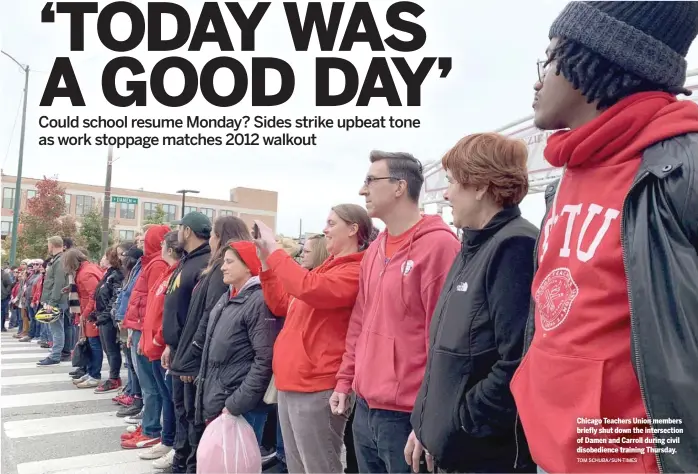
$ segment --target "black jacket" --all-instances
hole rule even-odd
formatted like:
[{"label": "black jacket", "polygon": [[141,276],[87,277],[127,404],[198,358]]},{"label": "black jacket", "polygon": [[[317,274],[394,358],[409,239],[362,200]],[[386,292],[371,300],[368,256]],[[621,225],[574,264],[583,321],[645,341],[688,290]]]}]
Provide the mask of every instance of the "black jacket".
[{"label": "black jacket", "polygon": [[[623,205],[621,225],[621,242],[630,304],[631,326],[631,358],[641,389],[648,417],[653,420],[682,419],[683,435],[654,433],[654,437],[664,439],[680,436],[676,454],[657,453],[658,465],[663,472],[694,472],[698,463],[698,439],[690,430],[698,425],[698,311],[698,134],[692,133],[668,139],[644,150],[641,165]],[[535,328],[535,308],[532,303],[525,334],[524,351],[530,347]],[[557,187],[557,182],[546,189],[545,198],[549,212]],[[524,449],[521,422],[517,420],[517,431]],[[523,448],[518,462],[526,459],[526,452]],[[669,426],[658,424],[653,428],[665,428]]]},{"label": "black jacket", "polygon": [[201,273],[206,266],[210,255],[210,247],[208,243],[204,243],[193,251],[183,256],[169,280],[165,298],[163,314],[163,337],[166,344],[176,351],[185,325],[193,290],[199,280]]},{"label": "black jacket", "polygon": [[113,321],[112,314],[112,309],[116,301],[117,296],[123,283],[124,277],[123,273],[118,269],[111,267],[107,270],[96,288],[94,296],[95,302],[95,311],[88,317],[99,326]]},{"label": "black jacket", "polygon": [[[222,261],[213,267],[199,282],[193,290],[185,325],[180,338],[177,353],[171,364],[170,373],[176,376],[190,376],[195,377],[199,374],[203,344],[210,312],[220,299],[230,288],[224,283],[221,269]],[[195,341],[195,336],[198,331],[203,331],[203,337],[199,345]],[[202,329],[198,329],[203,325]]]},{"label": "black jacket", "polygon": [[515,403],[508,386],[520,362],[523,344],[524,329],[528,313],[533,272],[533,254],[537,228],[522,217],[518,206],[501,210],[482,230],[464,229],[462,249],[451,268],[438,301],[430,327],[429,353],[424,379],[416,400],[411,420],[416,436],[434,457],[439,469],[461,472],[509,472],[516,455],[515,435],[511,427],[516,417]]},{"label": "black jacket", "polygon": [[241,415],[257,407],[261,402],[271,380],[272,372],[273,324],[275,319],[266,305],[258,277],[236,296],[229,298],[228,294],[223,295],[211,313],[204,347],[200,373],[197,381],[196,412],[197,421],[202,422],[221,413],[225,406],[232,415]]}]

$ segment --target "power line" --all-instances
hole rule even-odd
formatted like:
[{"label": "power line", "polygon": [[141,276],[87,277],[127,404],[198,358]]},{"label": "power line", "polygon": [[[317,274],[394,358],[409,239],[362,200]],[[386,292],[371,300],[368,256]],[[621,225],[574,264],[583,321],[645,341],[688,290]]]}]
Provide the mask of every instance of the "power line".
[{"label": "power line", "polygon": [[16,114],[11,133],[10,133],[7,150],[6,149],[6,154],[3,161],[2,168],[4,169],[6,163],[9,156],[9,153],[14,134],[14,131],[16,127],[17,121],[19,117],[19,113],[22,103],[22,98],[20,95],[20,100],[19,100]]}]

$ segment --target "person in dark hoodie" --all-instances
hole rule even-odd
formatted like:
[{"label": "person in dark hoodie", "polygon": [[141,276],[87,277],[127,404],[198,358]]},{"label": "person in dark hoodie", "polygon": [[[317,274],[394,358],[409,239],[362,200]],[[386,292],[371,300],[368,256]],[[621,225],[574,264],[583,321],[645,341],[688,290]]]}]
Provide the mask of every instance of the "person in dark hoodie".
[{"label": "person in dark hoodie", "polygon": [[[527,160],[529,156],[524,142],[493,133],[465,136],[441,159],[449,185],[443,196],[453,207],[453,226],[463,229],[463,240],[460,255],[456,258],[446,279],[431,321],[427,367],[411,418],[413,431],[405,448],[406,461],[419,473],[423,447],[429,451],[427,467],[452,472],[513,472],[516,445],[514,436],[515,404],[508,385],[521,359],[524,328],[528,313],[533,269],[533,252],[537,228],[522,217],[518,206],[528,192]],[[536,467],[531,463],[525,470],[533,473]]]},{"label": "person in dark hoodie", "polygon": [[99,327],[100,341],[107,358],[109,369],[109,378],[103,382],[95,389],[95,393],[105,393],[117,390],[122,387],[122,381],[120,376],[122,361],[119,339],[119,331],[115,320],[112,314],[112,310],[116,302],[117,296],[124,280],[124,276],[121,270],[121,261],[118,256],[117,248],[113,245],[105,254],[108,266],[95,292],[95,310],[90,319]]},{"label": "person in dark hoodie", "polygon": [[[543,472],[695,472],[698,465],[698,438],[691,432],[698,424],[698,290],[698,104],[675,97],[686,93],[686,54],[698,34],[698,2],[570,2],[551,25],[546,59],[539,62],[539,77],[534,86],[534,123],[539,129],[560,130],[549,137],[544,153],[548,163],[563,170],[562,178],[545,191],[547,209],[537,247],[532,293],[533,299],[524,342],[525,355],[511,386],[533,459]],[[619,427],[646,435],[625,436],[637,440],[621,444],[626,453],[590,453],[589,448],[616,447],[618,420],[632,420]],[[580,428],[592,426],[614,434],[592,436],[605,444],[578,442]],[[683,428],[685,435],[675,434],[675,428]],[[595,425],[600,418],[612,421]]]},{"label": "person in dark hoodie", "polygon": [[123,326],[130,330],[129,342],[132,359],[136,366],[144,404],[141,429],[136,431],[133,435],[121,441],[122,448],[129,449],[151,448],[159,444],[162,428],[160,420],[162,412],[162,399],[150,360],[142,352],[140,341],[146,313],[148,295],[150,290],[167,270],[168,264],[161,256],[161,245],[165,236],[171,229],[166,225],[156,225],[149,228],[145,235],[144,244],[144,254],[141,260],[142,270],[133,288]]},{"label": "person in dark hoodie", "polygon": [[[172,224],[179,225],[178,240],[185,254],[169,280],[164,304],[163,319],[163,342],[167,345],[161,357],[161,365],[168,370],[172,360],[176,358],[182,333],[185,326],[193,291],[200,280],[201,274],[209,261],[211,250],[208,242],[212,228],[210,219],[204,214],[199,212],[192,212]],[[183,382],[177,377],[172,377],[173,399],[177,423],[172,472],[176,473],[181,472],[196,473],[196,450],[205,426],[195,422],[193,417],[196,389],[193,384]]]},{"label": "person in dark hoodie", "polygon": [[208,423],[222,414],[245,417],[257,434],[259,442],[265,419],[256,416],[255,411],[261,409],[262,400],[272,378],[272,357],[276,319],[265,303],[259,277],[261,266],[254,243],[246,241],[229,242],[224,256],[223,271],[224,282],[233,287],[233,292],[224,294],[211,312],[197,386],[196,415],[198,423]]}]

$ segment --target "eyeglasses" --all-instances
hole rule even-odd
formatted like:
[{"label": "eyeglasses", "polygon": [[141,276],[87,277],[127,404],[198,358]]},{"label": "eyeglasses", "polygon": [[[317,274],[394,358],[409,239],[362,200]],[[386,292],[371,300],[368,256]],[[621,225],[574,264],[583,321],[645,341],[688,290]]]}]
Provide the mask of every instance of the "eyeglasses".
[{"label": "eyeglasses", "polygon": [[399,178],[389,176],[387,177],[379,177],[367,176],[364,182],[364,186],[368,187],[372,182],[382,180],[399,180]]},{"label": "eyeglasses", "polygon": [[542,83],[550,68],[551,61],[549,60],[538,60],[537,62],[537,66],[538,80]]}]

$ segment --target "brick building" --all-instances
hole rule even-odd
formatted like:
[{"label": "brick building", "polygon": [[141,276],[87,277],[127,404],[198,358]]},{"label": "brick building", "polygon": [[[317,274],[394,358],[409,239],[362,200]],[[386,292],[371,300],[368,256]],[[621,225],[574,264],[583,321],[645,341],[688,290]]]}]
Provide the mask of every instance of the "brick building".
[{"label": "brick building", "polygon": [[[141,229],[145,220],[161,205],[166,215],[166,223],[181,218],[181,194],[170,194],[114,187],[111,191],[112,201],[110,205],[110,224],[115,230],[115,238],[119,240],[131,240]],[[213,220],[220,216],[232,215],[242,218],[251,228],[254,219],[261,220],[276,231],[278,193],[274,191],[238,187],[230,189],[228,199],[213,199],[194,194],[186,194],[185,213],[196,210],[207,215]],[[81,216],[88,213],[95,208],[102,210],[104,195],[104,186],[58,181],[65,190],[66,215],[73,215],[79,223]],[[16,176],[2,174],[1,238],[11,234],[16,180]],[[37,179],[24,177],[21,186],[21,212],[26,209],[27,200],[35,195]]]}]

